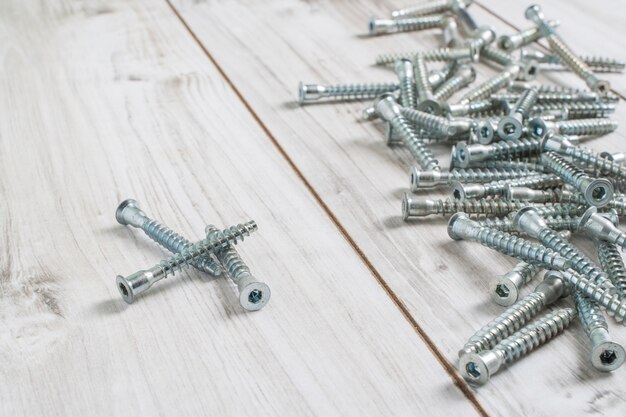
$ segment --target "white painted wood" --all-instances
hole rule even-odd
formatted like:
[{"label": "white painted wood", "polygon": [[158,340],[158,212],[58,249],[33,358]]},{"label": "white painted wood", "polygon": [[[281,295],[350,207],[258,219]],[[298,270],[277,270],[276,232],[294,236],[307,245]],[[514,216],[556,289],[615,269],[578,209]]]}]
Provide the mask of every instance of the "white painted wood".
[{"label": "white painted wood", "polygon": [[[167,5],[160,1],[68,1],[24,2],[17,0],[0,3],[0,198],[0,416],[144,416],[340,415],[353,416],[476,415],[478,410],[464,396],[352,248]],[[272,286],[273,299],[265,309],[251,315],[238,307],[234,288],[223,279],[211,279],[191,271],[161,283],[131,306],[124,305],[115,287],[114,276],[150,266],[167,255],[140,233],[116,224],[113,214],[119,200],[136,196],[148,213],[186,234],[199,239],[206,223],[225,225],[254,218],[261,229],[239,248],[254,272]]]},{"label": "white painted wood", "polygon": [[[475,329],[503,310],[490,303],[486,292],[489,278],[507,271],[515,262],[469,242],[452,242],[447,235],[444,220],[430,218],[406,224],[400,219],[400,196],[408,185],[408,169],[412,160],[404,150],[386,148],[378,125],[356,121],[364,104],[319,104],[300,107],[294,103],[298,81],[322,83],[388,81],[396,77],[388,70],[371,67],[377,53],[435,47],[439,45],[438,32],[411,33],[370,39],[365,37],[368,16],[382,16],[407,2],[394,1],[377,4],[365,1],[296,3],[278,0],[263,3],[212,1],[200,3],[177,0],[176,7],[210,54],[310,182],[379,273],[450,362],[454,362],[459,347]],[[494,377],[493,382],[477,391],[478,398],[490,414],[506,416],[564,416],[599,413],[618,416],[623,414],[626,376],[623,369],[609,376],[596,373],[588,363],[586,339],[576,324],[565,335],[518,364]],[[591,144],[596,149],[622,150],[624,138],[623,130]],[[471,8],[479,22],[494,24],[500,22],[480,8]],[[581,86],[575,78],[550,75],[549,79]],[[624,329],[614,325],[615,339],[624,340]],[[436,147],[437,152],[445,162],[448,147]],[[480,66],[480,79],[493,72]],[[620,109],[617,119],[625,121],[624,110]]]}]

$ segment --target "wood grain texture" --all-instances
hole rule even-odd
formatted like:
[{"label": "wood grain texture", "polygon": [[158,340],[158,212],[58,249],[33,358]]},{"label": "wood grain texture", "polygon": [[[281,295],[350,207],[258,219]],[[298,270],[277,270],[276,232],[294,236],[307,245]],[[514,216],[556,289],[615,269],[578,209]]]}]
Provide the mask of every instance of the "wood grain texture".
[{"label": "wood grain texture", "polygon": [[[207,1],[199,3],[186,0],[175,0],[173,4],[212,58],[236,87],[242,97],[284,149],[374,267],[438,348],[453,364],[459,347],[474,330],[502,311],[488,300],[487,283],[493,275],[505,273],[515,262],[472,243],[451,241],[446,233],[444,219],[430,218],[405,224],[400,218],[400,196],[408,185],[408,169],[412,162],[405,150],[386,148],[379,124],[357,122],[364,104],[318,104],[301,107],[294,104],[298,82],[340,83],[344,82],[390,81],[396,78],[392,72],[371,66],[377,53],[437,47],[440,40],[436,31],[413,33],[370,39],[364,37],[368,16],[384,16],[404,3],[397,1],[377,3],[356,0],[340,2],[320,1],[295,3],[283,0],[264,2]],[[624,370],[608,375],[600,375],[589,366],[586,339],[576,324],[572,329],[536,354],[494,377],[493,382],[477,391],[478,398],[491,414],[506,416],[561,416],[587,414],[622,415],[626,397]],[[589,145],[599,150],[622,151],[625,136],[621,130]],[[479,7],[471,11],[480,22],[502,26],[502,21]],[[550,74],[543,81],[582,86],[575,77]],[[446,164],[448,148],[439,146],[437,153]],[[616,340],[624,340],[624,330],[614,325]],[[480,80],[494,71],[480,65]],[[624,110],[620,109],[615,118],[624,123]],[[578,36],[588,36],[581,29]]]},{"label": "wood grain texture", "polygon": [[[243,415],[353,416],[474,415],[479,413],[457,387],[307,189],[166,4],[161,1],[68,1],[24,2],[17,0],[0,4],[0,115],[0,346],[0,416]],[[238,307],[234,288],[225,279],[210,279],[190,270],[161,283],[131,306],[124,305],[115,287],[114,275],[150,266],[167,255],[139,232],[117,225],[113,215],[118,201],[133,196],[141,202],[146,211],[189,236],[200,238],[206,222],[224,226],[254,218],[261,229],[239,248],[254,272],[271,286],[274,298],[263,311],[247,315]]]}]

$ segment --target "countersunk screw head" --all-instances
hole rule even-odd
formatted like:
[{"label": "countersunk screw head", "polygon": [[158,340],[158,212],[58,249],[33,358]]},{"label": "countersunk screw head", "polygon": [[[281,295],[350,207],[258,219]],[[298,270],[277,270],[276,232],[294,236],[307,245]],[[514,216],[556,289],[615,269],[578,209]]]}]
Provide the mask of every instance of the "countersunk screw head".
[{"label": "countersunk screw head", "polygon": [[626,358],[626,352],[620,344],[611,341],[607,341],[594,347],[591,353],[592,366],[597,369],[606,372],[613,371],[621,366]]},{"label": "countersunk screw head", "polygon": [[125,217],[124,212],[127,207],[138,209],[138,204],[136,200],[132,199],[127,199],[122,201],[117,208],[115,213],[115,217],[118,222],[123,225],[128,225],[132,223]]},{"label": "countersunk screw head", "polygon": [[490,350],[477,353],[467,353],[460,357],[459,364],[459,369],[464,379],[470,383],[470,384],[479,386],[485,384],[490,380],[491,372],[489,361],[493,361],[496,365],[499,361],[496,354]]},{"label": "countersunk screw head", "polygon": [[248,311],[254,311],[259,310],[267,304],[271,297],[271,292],[269,286],[262,282],[252,282],[241,290],[239,300],[241,306]]},{"label": "countersunk screw head", "polygon": [[490,283],[490,293],[497,295],[497,303],[502,306],[510,306],[516,302],[519,298],[519,287],[506,275],[494,277]]},{"label": "countersunk screw head", "polygon": [[593,202],[596,207],[602,207],[608,204],[613,197],[613,189],[614,191],[613,183],[609,180],[605,178],[595,178],[589,185],[585,190],[584,196],[587,201]]},{"label": "countersunk screw head", "polygon": [[454,226],[457,221],[461,221],[465,220],[469,218],[466,213],[460,212],[456,213],[450,217],[447,227],[447,231],[449,236],[454,240],[459,240],[463,239],[459,236],[457,234],[454,230]]}]

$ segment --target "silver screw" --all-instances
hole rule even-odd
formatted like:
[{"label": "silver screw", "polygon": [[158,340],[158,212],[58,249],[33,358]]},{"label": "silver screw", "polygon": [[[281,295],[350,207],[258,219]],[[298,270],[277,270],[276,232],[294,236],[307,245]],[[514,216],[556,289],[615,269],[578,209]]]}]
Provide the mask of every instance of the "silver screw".
[{"label": "silver screw", "polygon": [[445,216],[460,212],[471,214],[479,214],[501,216],[520,209],[526,203],[518,202],[510,202],[502,200],[491,200],[487,199],[479,200],[466,200],[462,201],[453,199],[418,199],[414,197],[409,193],[405,193],[402,202],[402,211],[403,219],[406,220],[417,217],[423,217],[431,215],[440,215]]},{"label": "silver screw", "polygon": [[428,71],[425,58],[419,54],[414,57],[414,72],[417,94],[417,100],[418,104],[417,109],[429,113],[438,114],[442,113],[441,105],[434,97],[431,87],[428,81]]},{"label": "silver screw", "polygon": [[516,236],[484,227],[469,218],[466,213],[459,212],[453,215],[448,222],[448,235],[455,240],[471,240],[479,242],[484,245],[505,254],[527,262],[538,264],[544,266],[545,268],[562,270],[570,267],[570,262],[552,250],[541,245],[536,244]]},{"label": "silver screw", "polygon": [[618,293],[622,298],[626,298],[626,268],[622,257],[616,245],[612,243],[604,241],[600,241],[598,247],[598,251],[600,263],[604,271],[608,274],[609,278],[614,285]]},{"label": "silver screw", "polygon": [[[545,220],[549,227],[554,230],[559,230],[561,234],[566,231],[571,232],[577,230],[580,218],[566,214],[564,215],[554,215],[545,217]],[[517,233],[515,226],[509,217],[505,217],[503,218],[486,218],[478,221],[481,226],[487,227],[509,233]]]},{"label": "silver screw", "polygon": [[447,12],[462,4],[467,5],[471,4],[473,0],[465,0],[464,2],[460,2],[457,0],[434,0],[426,2],[411,7],[395,10],[391,14],[392,18],[396,19],[411,16],[421,16]]},{"label": "silver screw", "polygon": [[509,364],[516,361],[520,358],[546,343],[565,330],[571,323],[576,316],[576,310],[569,308],[565,308],[548,313],[501,342],[491,350],[466,355],[461,358],[459,364],[459,369],[465,379],[469,382],[476,385],[483,385],[505,364]]},{"label": "silver screw", "polygon": [[449,119],[422,111],[404,107],[401,110],[402,115],[408,120],[416,125],[420,129],[437,137],[442,137],[447,138],[452,137],[458,134],[456,127],[451,122]]},{"label": "silver screw", "polygon": [[[400,104],[404,107],[414,109],[417,105],[415,81],[412,61],[407,59],[398,60],[394,65],[394,70],[399,79],[400,91]],[[427,73],[425,77],[429,77]],[[425,82],[428,82],[427,78]]]},{"label": "silver screw", "polygon": [[[503,35],[498,38],[498,46],[505,51],[510,52],[521,47],[528,45],[544,37],[544,34],[536,26],[510,35]],[[547,21],[550,26],[555,28],[559,26],[559,22],[555,20]]]},{"label": "silver screw", "polygon": [[369,35],[373,36],[380,35],[391,34],[410,31],[419,31],[428,29],[441,27],[443,22],[443,15],[431,15],[412,18],[396,19],[378,19],[374,17],[370,18],[368,23]]},{"label": "silver screw", "polygon": [[545,276],[543,281],[536,287],[534,291],[515,303],[497,317],[484,326],[468,339],[463,347],[458,353],[459,357],[469,354],[493,348],[499,342],[517,331],[539,314],[546,306],[551,304],[561,298],[568,296],[570,292],[570,288],[560,276],[548,271]]},{"label": "silver screw", "polygon": [[521,60],[517,59],[510,53],[503,51],[496,47],[489,45],[482,48],[480,57],[484,60],[492,61],[504,67],[516,66],[520,69],[514,74],[514,78],[520,80],[531,80],[535,78],[539,69],[538,63],[531,59]]},{"label": "silver screw", "polygon": [[616,227],[614,223],[610,220],[598,213],[596,207],[589,207],[581,217],[579,226],[579,230],[594,239],[601,241],[606,241],[617,245],[623,248],[626,248],[626,234]]},{"label": "silver screw", "polygon": [[545,152],[541,154],[541,162],[555,174],[560,176],[564,182],[573,186],[582,194],[589,205],[600,207],[606,206],[613,197],[614,188],[612,183],[607,178],[592,178],[583,171],[565,160],[554,152]]},{"label": "silver screw", "polygon": [[521,69],[519,65],[514,64],[507,67],[502,71],[479,85],[471,89],[461,97],[461,103],[465,103],[482,99],[487,98],[492,94],[507,86],[517,75]]},{"label": "silver screw", "polygon": [[477,62],[479,57],[479,51],[475,48],[471,46],[466,47],[446,48],[441,48],[423,51],[407,52],[387,54],[379,55],[376,59],[376,65],[390,65],[401,59],[413,59],[420,54],[426,61],[449,61],[453,60],[458,61],[464,61],[469,60],[472,62]]},{"label": "silver screw", "polygon": [[[580,59],[595,72],[605,72],[620,73],[624,70],[626,63],[623,62],[616,59],[605,57],[599,57],[579,56]],[[522,59],[532,59],[541,64],[545,64],[549,66],[549,69],[561,69],[563,62],[558,55],[548,54],[535,50],[529,51],[524,49],[521,54]]]},{"label": "silver screw", "polygon": [[489,286],[491,298],[496,304],[503,306],[510,306],[518,300],[520,288],[530,282],[538,273],[542,269],[537,265],[530,264],[522,261],[516,264],[512,270],[503,275],[493,278]]},{"label": "silver screw", "polygon": [[498,136],[506,140],[516,140],[521,137],[524,129],[523,123],[527,119],[531,109],[535,104],[538,94],[536,89],[528,89],[521,94],[518,100],[512,108],[509,114],[501,119],[498,125]]},{"label": "silver screw", "polygon": [[615,112],[616,108],[614,104],[599,102],[597,103],[569,103],[565,104],[557,103],[541,103],[536,105],[533,110],[533,114],[536,115],[543,116],[553,114],[563,119],[599,118],[606,117]]},{"label": "silver screw", "polygon": [[610,90],[610,86],[607,81],[598,79],[591,69],[574,53],[556,33],[546,20],[543,14],[540,6],[535,4],[528,7],[525,13],[526,17],[534,22],[544,34],[549,42],[550,48],[571,70],[584,80],[587,85],[593,90],[602,92],[606,92]]},{"label": "silver screw", "polygon": [[594,368],[602,372],[610,372],[617,369],[623,364],[626,357],[626,352],[622,346],[612,340],[608,331],[608,325],[604,317],[594,301],[588,299],[576,290],[573,295],[583,329],[588,336],[591,342],[591,362]]},{"label": "silver screw", "polygon": [[[546,92],[538,93],[536,99],[537,104],[555,103],[562,104],[570,104],[593,103],[599,102],[601,96],[594,92],[583,91],[574,93],[572,92],[567,93],[565,92]],[[494,94],[492,98],[509,102],[514,102],[520,99],[521,94],[513,93],[503,93],[499,94]]]},{"label": "silver screw", "polygon": [[476,75],[474,68],[468,65],[462,65],[452,77],[446,81],[434,91],[433,98],[438,101],[444,101],[450,98],[455,93],[459,91],[475,81]]},{"label": "silver screw", "polygon": [[537,174],[513,180],[504,180],[480,184],[473,184],[475,183],[466,184],[456,181],[451,184],[454,197],[461,200],[468,198],[473,199],[494,196],[504,196],[506,191],[507,186],[512,187],[547,188],[555,187],[562,184],[560,177],[552,174]]},{"label": "silver screw", "polygon": [[539,140],[532,138],[520,138],[522,139],[506,141],[492,143],[488,145],[476,144],[467,144],[462,142],[456,145],[456,152],[454,156],[454,162],[463,168],[466,168],[477,162],[481,162],[492,159],[508,159],[512,158],[536,155],[541,153],[542,148],[542,144]]},{"label": "silver screw", "polygon": [[[191,247],[193,243],[157,221],[148,217],[139,207],[137,201],[133,199],[127,199],[120,203],[115,214],[116,220],[123,225],[129,225],[141,229],[151,239],[168,250],[173,253],[179,253]],[[214,261],[210,255],[197,259],[191,263],[194,268],[214,276],[218,276],[222,273],[222,269],[218,262]]]},{"label": "silver screw", "polygon": [[504,169],[500,170],[496,169],[466,169],[452,170],[448,172],[444,172],[437,170],[421,170],[413,166],[410,176],[410,187],[413,192],[423,189],[451,186],[456,181],[467,183],[482,183],[503,180],[516,179],[537,174],[533,171],[524,169]]},{"label": "silver screw", "polygon": [[471,117],[492,116],[497,116],[509,112],[509,105],[505,101],[488,99],[484,100],[452,104],[443,104],[442,106],[443,114],[447,116],[454,117],[473,116]]},{"label": "silver screw", "polygon": [[381,118],[388,122],[398,134],[403,141],[405,146],[411,153],[419,164],[425,169],[440,169],[438,163],[429,147],[421,141],[401,112],[401,108],[397,103],[392,94],[383,94],[376,102],[375,107]]},{"label": "silver screw", "polygon": [[552,203],[561,202],[561,193],[560,189],[553,189],[537,190],[526,187],[513,187],[506,184],[504,198],[510,201],[524,201],[530,203]]},{"label": "silver screw", "polygon": [[147,270],[142,270],[125,277],[118,275],[116,281],[118,288],[123,299],[128,303],[132,303],[135,297],[146,291],[155,283],[162,279],[175,274],[175,272],[189,265],[189,263],[197,260],[230,244],[236,244],[237,240],[242,240],[251,233],[257,230],[257,225],[253,220],[244,224],[231,227],[227,229],[223,232],[223,236],[218,239],[205,239],[196,243],[170,258],[162,261]]},{"label": "silver screw", "polygon": [[324,86],[317,84],[304,84],[301,82],[298,87],[298,100],[300,104],[319,100],[325,98],[348,101],[359,100],[368,100],[373,99],[385,93],[397,90],[400,86],[396,83],[355,84],[345,84]]},{"label": "silver screw", "polygon": [[610,289],[614,292],[614,288],[607,275],[600,270],[588,257],[549,227],[540,212],[531,206],[527,206],[517,212],[513,218],[513,222],[517,230],[524,233],[536,239],[546,247],[553,250],[570,262],[570,267],[577,272],[585,276],[594,283]]},{"label": "silver screw", "polygon": [[616,121],[608,119],[598,119],[600,118],[559,121],[549,123],[544,121],[540,118],[534,118],[529,121],[528,126],[530,132],[537,136],[543,136],[547,132],[551,130],[560,135],[575,136],[586,136],[590,135],[597,136],[605,135],[611,133],[617,129],[618,125]]},{"label": "silver screw", "polygon": [[[258,281],[251,273],[249,268],[241,258],[236,249],[232,246],[228,246],[218,250],[215,254],[219,260],[227,270],[234,283],[237,285],[239,293],[239,302],[242,307],[249,311],[254,311],[259,310],[267,304],[271,296],[271,292],[269,286],[263,282]],[[224,234],[213,225],[208,225],[205,230],[208,239],[216,240],[224,238]]]}]

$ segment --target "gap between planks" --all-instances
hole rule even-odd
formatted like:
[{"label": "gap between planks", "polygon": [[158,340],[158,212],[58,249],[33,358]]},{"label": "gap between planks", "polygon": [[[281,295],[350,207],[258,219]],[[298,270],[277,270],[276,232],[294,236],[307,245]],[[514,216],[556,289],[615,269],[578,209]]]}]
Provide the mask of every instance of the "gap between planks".
[{"label": "gap between planks", "polygon": [[285,160],[313,197],[356,253],[411,326],[433,354],[448,375],[480,415],[484,417],[491,417],[477,398],[474,392],[456,370],[455,366],[447,360],[445,356],[437,347],[433,341],[418,323],[398,296],[392,289],[355,241],[337,217],[297,166],[269,129],[241,93],[230,78],[201,41],[175,7],[169,0],[165,0],[170,9],[186,30],[208,58],[266,135],[269,140]]},{"label": "gap between planks", "polygon": [[[492,10],[488,7],[480,3],[475,1],[474,4],[478,7],[482,9],[487,13],[491,15],[495,18],[499,20],[506,25],[517,31],[521,31],[522,29],[512,23],[507,19],[501,16],[497,13]],[[619,92],[615,90],[611,89],[611,91],[621,99],[621,100],[626,101],[626,97]],[[536,40],[533,44],[541,48],[546,51],[549,51],[546,47],[537,41]]]}]

